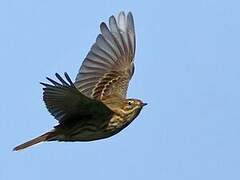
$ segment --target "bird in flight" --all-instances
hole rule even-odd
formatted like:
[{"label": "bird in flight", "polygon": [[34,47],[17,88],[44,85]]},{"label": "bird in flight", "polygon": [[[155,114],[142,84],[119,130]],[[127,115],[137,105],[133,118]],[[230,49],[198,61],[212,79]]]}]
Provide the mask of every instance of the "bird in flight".
[{"label": "bird in flight", "polygon": [[48,141],[92,141],[100,139],[107,138],[116,134],[129,125],[139,114],[142,108],[147,104],[138,99],[126,99],[129,82],[134,72],[134,58],[136,46],[134,23],[133,17],[130,11],[126,16],[124,12],[120,12],[117,17],[110,16],[108,27],[103,21],[100,26],[101,33],[97,36],[96,41],[92,46],[89,52],[85,58],[74,82],[70,78],[66,72],[63,79],[58,73],[55,74],[57,81],[47,77],[49,83],[40,83],[44,86],[43,91],[43,99],[49,112],[58,120],[59,124],[55,126],[52,130],[42,135],[20,145],[12,150],[17,151],[41,142]]}]

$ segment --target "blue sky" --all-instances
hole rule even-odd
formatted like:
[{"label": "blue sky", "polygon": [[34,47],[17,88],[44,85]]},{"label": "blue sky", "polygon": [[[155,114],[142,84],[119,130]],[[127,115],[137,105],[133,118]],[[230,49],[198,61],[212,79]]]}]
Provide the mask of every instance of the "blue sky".
[{"label": "blue sky", "polygon": [[[171,0],[167,1],[157,0],[141,1],[89,1],[38,0],[32,1],[2,0],[0,4],[0,55],[1,101],[0,110],[1,116],[0,125],[1,139],[0,162],[0,179],[8,180],[17,179],[31,180],[54,179],[60,180],[67,179],[112,179],[119,180],[126,179],[203,180],[210,180],[240,179],[240,141],[240,113],[239,109],[240,95],[240,10],[240,1],[208,0],[193,1],[189,0]],[[109,16],[123,10],[133,12],[137,36],[136,71],[130,85],[128,96],[142,99],[148,103],[137,119],[127,128],[112,138],[88,143],[61,143],[55,142],[42,144],[18,153],[11,151],[14,146],[38,135],[52,128],[56,123],[53,117],[48,113],[42,100],[42,88],[39,82],[44,81],[46,76],[53,77],[55,72],[62,73],[67,72],[74,79],[82,61],[99,32],[99,24],[103,21],[107,21]]]}]

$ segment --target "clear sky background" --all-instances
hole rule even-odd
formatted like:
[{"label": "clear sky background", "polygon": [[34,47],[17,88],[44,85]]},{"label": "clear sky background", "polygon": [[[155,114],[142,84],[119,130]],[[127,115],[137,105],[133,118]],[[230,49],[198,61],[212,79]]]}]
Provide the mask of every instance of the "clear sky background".
[{"label": "clear sky background", "polygon": [[[1,0],[0,5],[0,79],[1,84],[0,123],[1,146],[0,151],[0,180],[39,180],[54,179],[61,180],[72,179],[76,180],[87,179],[121,180],[125,179],[154,180],[213,180],[240,179],[240,22],[240,1],[236,0],[180,0],[117,1],[39,0],[30,1],[24,0]],[[133,12],[137,36],[136,71],[130,85],[128,96],[138,98],[148,103],[139,116],[131,125],[118,134],[108,139],[87,143],[60,143],[56,142],[46,143],[30,148],[18,153],[11,151],[14,146],[51,129],[57,122],[47,111],[42,100],[42,88],[39,82],[44,81],[46,76],[54,77],[55,72],[61,73],[68,72],[73,80],[83,60],[99,32],[99,22],[107,21],[109,16],[118,14],[121,10]]]}]

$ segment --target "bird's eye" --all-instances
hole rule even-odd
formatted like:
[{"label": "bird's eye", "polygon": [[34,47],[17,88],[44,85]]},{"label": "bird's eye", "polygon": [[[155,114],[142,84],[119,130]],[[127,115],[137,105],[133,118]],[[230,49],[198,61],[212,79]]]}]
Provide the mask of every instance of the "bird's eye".
[{"label": "bird's eye", "polygon": [[130,101],[128,101],[128,105],[131,106],[132,104],[132,102]]}]

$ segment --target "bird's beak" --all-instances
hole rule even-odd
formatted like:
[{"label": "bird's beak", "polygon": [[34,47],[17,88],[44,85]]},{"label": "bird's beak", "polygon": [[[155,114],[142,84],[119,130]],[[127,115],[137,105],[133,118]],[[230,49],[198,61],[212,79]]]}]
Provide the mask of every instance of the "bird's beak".
[{"label": "bird's beak", "polygon": [[146,103],[142,103],[142,106],[146,106],[148,104]]}]

